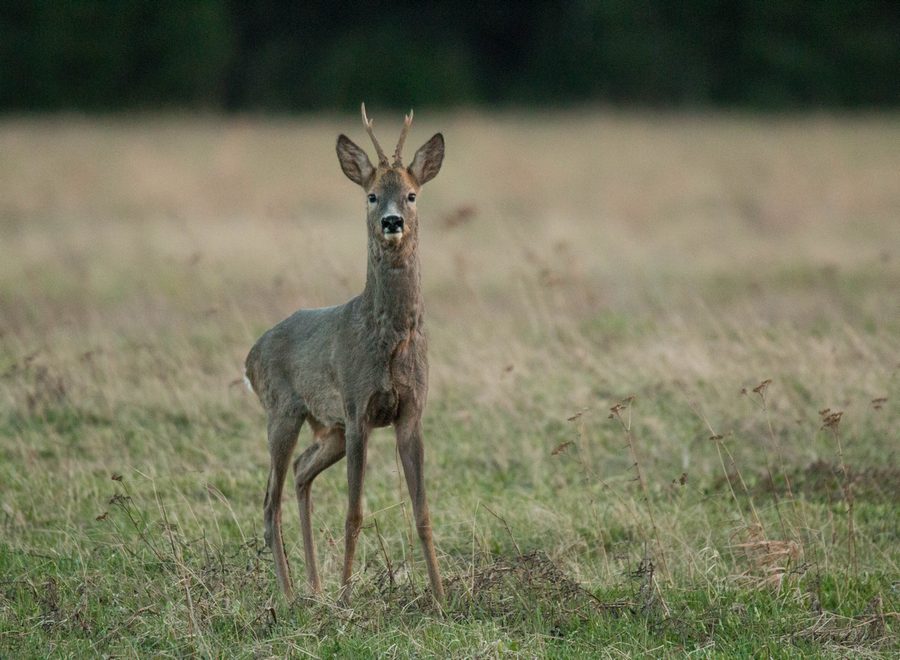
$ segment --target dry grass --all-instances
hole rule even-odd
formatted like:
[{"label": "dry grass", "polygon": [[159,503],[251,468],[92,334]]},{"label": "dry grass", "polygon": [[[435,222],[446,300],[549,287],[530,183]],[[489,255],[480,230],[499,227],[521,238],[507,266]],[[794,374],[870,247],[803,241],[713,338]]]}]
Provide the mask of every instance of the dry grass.
[{"label": "dry grass", "polygon": [[[268,555],[258,553],[266,460],[262,412],[237,382],[245,352],[260,332],[298,307],[340,303],[360,289],[365,269],[362,195],[340,174],[332,144],[338,131],[364,138],[356,118],[239,118],[4,119],[0,129],[0,516],[3,528],[0,651],[64,652],[248,654],[437,653],[443,643],[457,655],[546,654],[563,638],[575,655],[602,647],[606,654],[691,648],[735,652],[780,639],[814,653],[883,652],[896,647],[897,575],[896,439],[900,421],[900,221],[900,123],[893,117],[628,116],[611,114],[435,116],[421,111],[410,144],[442,129],[449,148],[444,170],[421,196],[423,262],[432,366],[427,432],[427,471],[439,546],[455,595],[443,616],[421,603],[423,576],[388,433],[375,434],[370,459],[358,610],[342,614],[331,601],[288,609],[273,599]],[[338,572],[344,498],[343,471],[336,468],[316,483],[319,552],[330,589]],[[299,528],[286,514],[288,552],[298,562]],[[753,611],[767,611],[780,628],[755,628]],[[65,636],[78,633],[94,645],[65,647]],[[551,604],[544,618],[529,612],[541,601]]]}]

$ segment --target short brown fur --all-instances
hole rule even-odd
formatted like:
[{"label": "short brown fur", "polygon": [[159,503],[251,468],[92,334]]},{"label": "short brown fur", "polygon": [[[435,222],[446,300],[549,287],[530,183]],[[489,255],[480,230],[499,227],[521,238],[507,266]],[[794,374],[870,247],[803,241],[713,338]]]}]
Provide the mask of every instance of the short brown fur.
[{"label": "short brown fur", "polygon": [[[342,600],[348,600],[354,554],[362,520],[362,497],[368,436],[372,428],[393,425],[428,571],[433,598],[443,600],[443,588],[435,553],[423,474],[424,452],[421,421],[428,390],[428,366],[418,252],[418,221],[415,198],[422,186],[439,173],[444,153],[444,138],[438,133],[417,151],[410,166],[404,169],[399,156],[412,116],[407,117],[393,163],[388,163],[362,107],[363,120],[379,155],[378,167],[373,166],[365,152],[343,134],[337,140],[337,155],[345,175],[364,189],[367,195],[368,265],[365,291],[341,306],[298,311],[266,332],[253,346],[246,359],[246,375],[266,411],[271,464],[264,506],[265,539],[273,554],[278,582],[288,601],[294,596],[281,531],[281,497],[286,473],[304,420],[312,429],[314,441],[293,463],[308,582],[313,593],[321,590],[311,523],[311,484],[317,475],[346,455],[349,499],[345,528],[345,554],[342,577]],[[402,226],[398,239],[392,224]]]}]

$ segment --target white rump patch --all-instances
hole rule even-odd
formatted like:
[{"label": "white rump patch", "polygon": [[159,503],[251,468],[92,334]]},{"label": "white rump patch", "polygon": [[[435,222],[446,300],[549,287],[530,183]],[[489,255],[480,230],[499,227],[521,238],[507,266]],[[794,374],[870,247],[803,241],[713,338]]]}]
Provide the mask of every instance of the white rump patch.
[{"label": "white rump patch", "polygon": [[245,372],[243,379],[245,385],[248,391],[253,394],[256,394],[254,389],[250,380]]}]

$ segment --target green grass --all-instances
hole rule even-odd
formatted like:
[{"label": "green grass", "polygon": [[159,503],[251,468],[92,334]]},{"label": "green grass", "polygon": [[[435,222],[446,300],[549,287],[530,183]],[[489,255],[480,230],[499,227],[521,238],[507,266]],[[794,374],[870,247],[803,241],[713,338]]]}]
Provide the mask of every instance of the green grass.
[{"label": "green grass", "polygon": [[340,303],[360,288],[365,268],[360,199],[333,161],[333,137],[357,120],[5,120],[0,125],[0,561],[0,657],[145,656],[485,657],[757,656],[894,657],[900,650],[900,466],[896,452],[900,419],[900,333],[895,292],[900,288],[900,189],[896,186],[898,123],[894,117],[756,120],[709,116],[631,117],[579,114],[558,121],[536,116],[438,116],[409,139],[443,128],[450,150],[445,170],[422,194],[422,254],[431,356],[431,388],[425,422],[427,484],[448,598],[442,609],[432,603],[389,430],[371,437],[354,595],[349,609],[336,605],[347,487],[341,465],[316,480],[314,523],[325,591],[320,599],[307,598],[293,494],[284,493],[284,533],[299,597],[289,605],[276,591],[270,555],[262,544],[262,501],[268,464],[262,411],[240,383],[242,357],[259,333],[297,307]]}]

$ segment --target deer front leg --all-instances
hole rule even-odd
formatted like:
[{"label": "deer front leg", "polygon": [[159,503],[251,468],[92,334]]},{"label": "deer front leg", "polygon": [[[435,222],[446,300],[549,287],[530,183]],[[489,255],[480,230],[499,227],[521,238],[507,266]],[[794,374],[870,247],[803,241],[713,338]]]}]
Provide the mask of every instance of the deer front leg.
[{"label": "deer front leg", "polygon": [[357,539],[360,531],[362,520],[362,495],[366,464],[367,442],[369,429],[362,423],[356,423],[353,428],[348,427],[346,431],[346,449],[348,484],[348,508],[345,527],[345,554],[342,581],[341,601],[345,604],[349,603],[350,583]]},{"label": "deer front leg", "polygon": [[443,602],[444,596],[442,582],[434,548],[432,530],[424,483],[424,445],[420,417],[417,415],[410,419],[401,419],[396,428],[398,448],[412,502],[418,535],[421,542],[426,563],[433,596],[438,603]]}]

